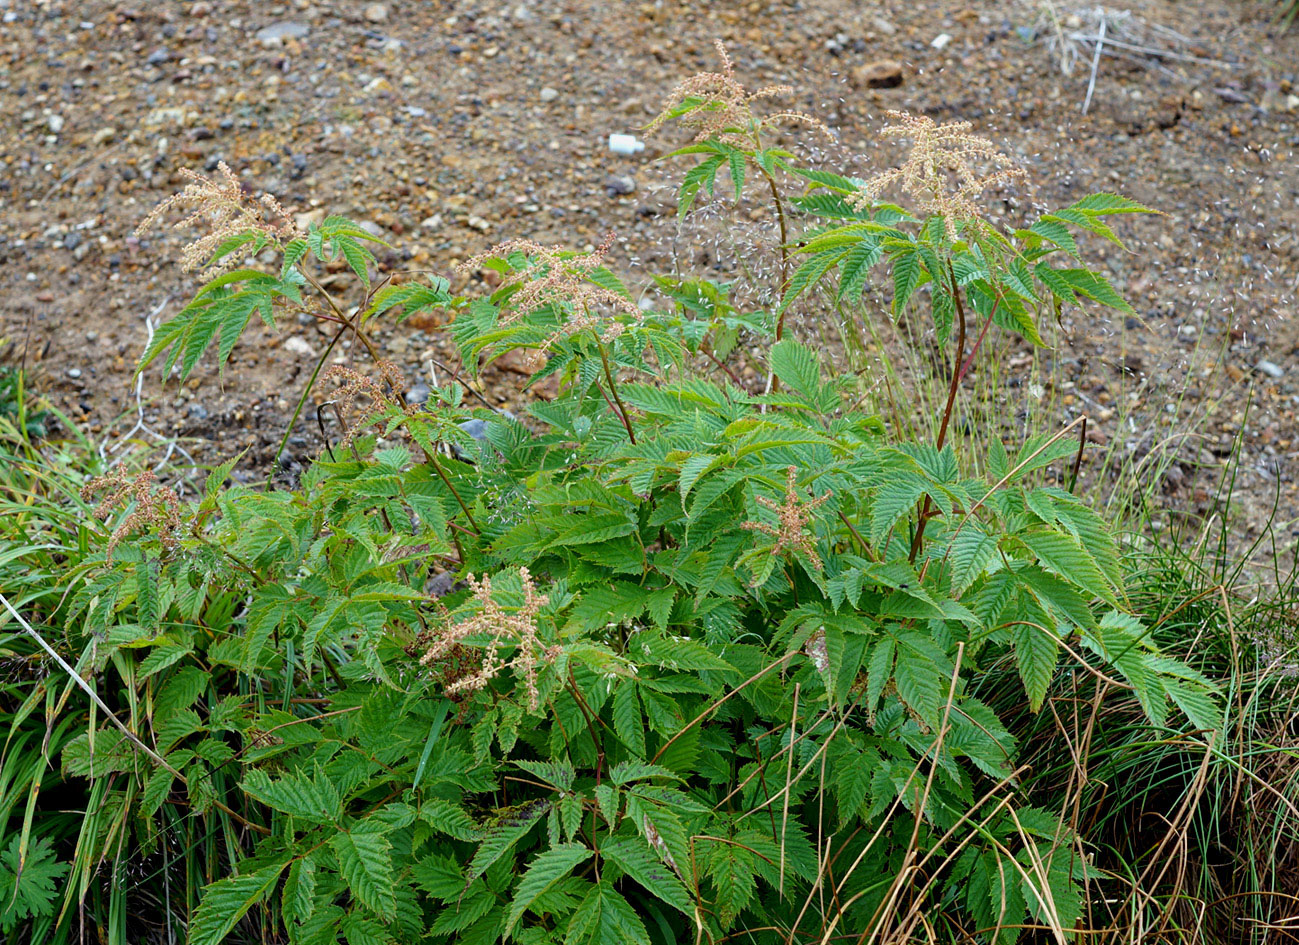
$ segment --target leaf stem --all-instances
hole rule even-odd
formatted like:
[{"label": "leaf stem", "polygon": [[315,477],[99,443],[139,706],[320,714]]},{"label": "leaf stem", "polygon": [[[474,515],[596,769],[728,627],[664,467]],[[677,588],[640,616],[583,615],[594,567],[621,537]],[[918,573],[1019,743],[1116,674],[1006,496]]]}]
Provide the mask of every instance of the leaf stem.
[{"label": "leaf stem", "polygon": [[612,395],[617,404],[618,412],[629,437],[631,444],[636,445],[636,439],[626,406],[622,400],[612,373],[605,344],[600,341],[599,348],[606,378]]}]

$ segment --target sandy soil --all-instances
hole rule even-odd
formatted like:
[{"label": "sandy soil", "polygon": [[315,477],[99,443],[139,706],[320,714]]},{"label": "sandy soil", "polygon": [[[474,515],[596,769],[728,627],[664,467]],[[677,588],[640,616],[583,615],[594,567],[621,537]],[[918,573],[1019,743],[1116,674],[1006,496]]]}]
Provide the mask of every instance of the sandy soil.
[{"label": "sandy soil", "polygon": [[[1089,55],[1067,77],[1047,44],[1054,28],[1036,3],[857,0],[591,2],[432,0],[247,2],[243,0],[0,0],[0,337],[6,360],[24,359],[50,397],[92,435],[113,447],[136,423],[132,367],[147,338],[147,316],[173,314],[196,286],[175,263],[183,233],[131,234],[148,210],[182,184],[177,171],[228,162],[252,188],[268,190],[303,212],[342,212],[364,221],[396,248],[381,254],[382,270],[430,269],[451,276],[455,263],[510,235],[582,247],[616,231],[615,265],[635,283],[655,271],[701,268],[718,278],[771,264],[772,221],[757,192],[738,207],[712,206],[682,227],[673,214],[672,183],[682,168],[654,160],[681,140],[665,133],[632,159],[610,153],[607,134],[637,131],[680,77],[716,65],[712,39],[725,40],[747,85],[793,84],[792,106],[821,116],[839,138],[832,146],[796,132],[787,143],[810,150],[815,161],[868,176],[897,157],[875,139],[887,107],[968,120],[1026,163],[1035,185],[1004,205],[1008,220],[1039,205],[1061,205],[1095,190],[1118,190],[1165,213],[1124,224],[1135,253],[1097,247],[1093,255],[1129,293],[1140,320],[1068,312],[1047,354],[1005,345],[997,381],[1012,401],[1030,392],[1063,421],[1087,411],[1101,456],[1130,463],[1164,447],[1176,454],[1155,490],[1168,509],[1211,510],[1224,458],[1238,437],[1245,448],[1236,488],[1239,535],[1257,535],[1275,504],[1283,540],[1299,512],[1294,472],[1299,450],[1299,322],[1295,317],[1299,259],[1299,29],[1284,35],[1268,21],[1268,6],[1236,0],[1133,0],[1131,15],[1185,35],[1178,59],[1101,59],[1089,114],[1080,114],[1090,75]],[[279,334],[251,330],[223,376],[203,368],[183,388],[150,372],[143,386],[144,422],[162,437],[181,436],[200,462],[249,448],[248,470],[264,470],[324,340],[312,327],[292,324]],[[429,358],[456,363],[444,326],[433,319],[381,331],[383,349],[415,381],[426,380]],[[496,403],[518,406],[521,378],[507,367],[484,375],[484,393]],[[809,308],[798,330],[845,360],[839,333]],[[901,85],[871,89],[869,67],[887,59],[902,64]],[[313,423],[301,425],[290,451],[305,459],[320,441]],[[1062,32],[1086,27],[1069,16],[1095,7],[1057,3]]]}]

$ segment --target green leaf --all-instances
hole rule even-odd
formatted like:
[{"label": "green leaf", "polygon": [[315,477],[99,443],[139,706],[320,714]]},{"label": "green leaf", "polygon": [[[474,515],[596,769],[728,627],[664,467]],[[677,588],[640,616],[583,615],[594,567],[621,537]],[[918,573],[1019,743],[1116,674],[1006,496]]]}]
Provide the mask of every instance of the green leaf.
[{"label": "green leaf", "polygon": [[741,199],[743,186],[745,178],[745,165],[743,152],[734,149],[728,154],[729,169],[734,189],[735,197],[737,201]]},{"label": "green leaf", "polygon": [[989,563],[994,559],[997,547],[997,541],[986,534],[978,524],[968,520],[950,544],[949,563],[951,570],[951,593],[958,599],[984,571]]},{"label": "green leaf", "polygon": [[295,817],[315,823],[329,823],[337,821],[341,816],[341,800],[336,787],[318,768],[314,780],[301,775],[292,775],[273,780],[263,770],[254,768],[248,771],[242,785],[245,792],[270,807]]},{"label": "green leaf", "polygon": [[549,811],[551,804],[546,801],[533,801],[501,815],[497,821],[486,829],[484,836],[470,863],[465,879],[470,882],[482,875],[507,852]]},{"label": "green leaf", "polygon": [[[1072,292],[1105,306],[1116,309],[1130,315],[1135,315],[1134,309],[1104,277],[1090,270],[1081,268],[1053,270],[1057,281],[1066,284]],[[1041,268],[1046,265],[1043,263],[1038,266],[1038,277],[1042,278]]]},{"label": "green leaf", "polygon": [[593,855],[593,851],[581,844],[564,843],[544,852],[533,860],[519,882],[510,906],[504,936],[509,937],[525,911],[534,904],[539,897],[558,882],[570,874],[573,869]]},{"label": "green leaf", "polygon": [[1056,641],[1040,628],[1021,622],[1011,628],[1011,638],[1014,646],[1017,669],[1030,701],[1031,710],[1036,712],[1041,706],[1054,676],[1058,657],[1058,647]]},{"label": "green leaf", "polygon": [[727,158],[722,155],[716,155],[701,162],[685,174],[679,193],[678,202],[678,216],[683,217],[689,212],[701,187],[707,185],[709,192],[712,192],[713,181],[718,170]]},{"label": "green leaf", "polygon": [[819,367],[816,356],[809,348],[795,341],[785,339],[775,344],[770,351],[770,367],[777,378],[791,390],[810,400],[815,399],[820,387]]},{"label": "green leaf", "polygon": [[864,236],[861,241],[850,249],[839,262],[840,274],[839,297],[860,300],[869,272],[880,260],[882,253],[882,247],[879,239]]},{"label": "green leaf", "polygon": [[645,733],[641,708],[636,692],[636,683],[631,680],[623,680],[616,688],[613,695],[613,713],[614,731],[620,741],[638,758],[644,758],[646,753]]},{"label": "green leaf", "polygon": [[337,833],[330,842],[338,858],[340,874],[355,897],[378,915],[390,919],[394,917],[396,912],[391,845],[384,834],[357,826],[349,832]]},{"label": "green leaf", "polygon": [[913,293],[920,283],[922,272],[922,266],[919,253],[913,248],[891,256],[893,266],[894,294],[892,309],[895,319],[903,312]]},{"label": "green leaf", "polygon": [[1046,569],[1112,605],[1116,604],[1113,590],[1093,558],[1075,537],[1051,529],[1033,529],[1018,536]]},{"label": "green leaf", "polygon": [[54,915],[54,900],[64,891],[60,881],[69,869],[69,864],[56,860],[50,837],[38,837],[24,850],[27,834],[16,831],[0,858],[0,930],[10,934],[24,921]]},{"label": "green leaf", "polygon": [[925,493],[925,485],[916,478],[906,478],[887,482],[877,490],[872,505],[871,532],[871,545],[878,547],[882,547],[889,533],[897,523],[911,512]]},{"label": "green leaf", "polygon": [[1087,196],[1071,205],[1071,209],[1081,210],[1090,214],[1153,213],[1159,212],[1114,193],[1101,192]]},{"label": "green leaf", "polygon": [[190,945],[219,945],[250,909],[270,895],[281,874],[289,864],[287,860],[252,872],[217,881],[204,888],[199,904],[189,925],[188,938]]},{"label": "green leaf", "polygon": [[[564,945],[650,945],[650,939],[643,923],[636,911],[606,880],[592,889],[574,911],[565,932]],[[661,943],[667,943],[670,938],[662,938]]]},{"label": "green leaf", "polygon": [[694,904],[685,887],[669,868],[652,854],[646,842],[639,838],[628,838],[606,843],[601,846],[601,855],[616,865],[646,890],[693,920],[695,915]]}]

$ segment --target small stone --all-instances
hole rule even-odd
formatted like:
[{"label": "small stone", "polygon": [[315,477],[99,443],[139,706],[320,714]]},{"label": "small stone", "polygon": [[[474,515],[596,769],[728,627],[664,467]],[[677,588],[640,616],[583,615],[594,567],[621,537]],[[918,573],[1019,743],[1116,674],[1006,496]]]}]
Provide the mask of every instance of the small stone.
[{"label": "small stone", "polygon": [[149,54],[146,60],[146,64],[153,66],[159,66],[164,64],[171,60],[172,56],[170,52],[163,48],[158,48]]},{"label": "small stone", "polygon": [[69,378],[74,379],[79,379],[82,375],[82,371],[78,368],[69,368],[66,373]]},{"label": "small stone", "polygon": [[607,193],[610,197],[619,196],[626,196],[634,193],[637,187],[635,179],[629,176],[611,176],[606,180],[604,185]]},{"label": "small stone", "polygon": [[51,114],[47,120],[47,125],[51,134],[59,134],[62,130],[66,121],[62,116],[55,114]]},{"label": "small stone", "polygon": [[264,47],[272,48],[282,45],[284,39],[301,39],[307,36],[310,28],[305,24],[289,21],[270,24],[257,31],[254,38]]},{"label": "small stone", "polygon": [[441,227],[443,222],[443,218],[441,214],[435,214],[424,219],[420,224],[421,229],[435,230]]},{"label": "small stone", "polygon": [[897,28],[891,21],[879,16],[872,17],[872,25],[875,30],[883,35],[892,35],[897,32]]},{"label": "small stone", "polygon": [[296,336],[291,336],[283,344],[284,351],[294,354],[309,357],[315,357],[316,353],[312,346],[303,338]]},{"label": "small stone", "polygon": [[82,238],[80,234],[75,231],[71,231],[64,236],[62,242],[65,249],[70,250],[75,250],[81,244]]},{"label": "small stone", "polygon": [[389,16],[388,7],[382,3],[371,3],[365,7],[363,14],[366,20],[373,23],[383,23],[387,21]]},{"label": "small stone", "polygon": [[549,103],[554,101],[559,97],[560,93],[554,88],[548,86],[541,89],[539,96],[541,101],[544,103]]},{"label": "small stone", "polygon": [[933,49],[941,51],[952,41],[953,37],[950,34],[944,33],[936,37],[930,44]]},{"label": "small stone", "polygon": [[1280,366],[1268,360],[1260,360],[1256,366],[1256,370],[1274,379],[1278,379],[1284,376],[1285,372]]},{"label": "small stone", "polygon": [[414,405],[421,405],[427,402],[431,393],[430,388],[425,384],[421,382],[414,385],[404,395],[407,404]]},{"label": "small stone", "polygon": [[476,418],[460,423],[459,427],[475,440],[482,442],[486,441],[486,422],[481,419]]},{"label": "small stone", "polygon": [[853,84],[860,88],[894,88],[902,85],[904,78],[903,65],[895,60],[880,60],[854,68],[852,72]]},{"label": "small stone", "polygon": [[203,18],[210,14],[212,9],[211,4],[204,0],[200,0],[196,2],[190,7],[190,15],[195,18]]},{"label": "small stone", "polygon": [[106,126],[96,131],[92,138],[92,143],[96,146],[101,146],[113,140],[117,134],[116,128],[110,126]]},{"label": "small stone", "polygon": [[490,228],[490,224],[482,216],[470,215],[466,221],[466,225],[471,228],[482,232],[487,232]]},{"label": "small stone", "polygon": [[187,412],[190,419],[198,421],[206,420],[209,416],[209,412],[203,404],[196,402],[190,405]]}]

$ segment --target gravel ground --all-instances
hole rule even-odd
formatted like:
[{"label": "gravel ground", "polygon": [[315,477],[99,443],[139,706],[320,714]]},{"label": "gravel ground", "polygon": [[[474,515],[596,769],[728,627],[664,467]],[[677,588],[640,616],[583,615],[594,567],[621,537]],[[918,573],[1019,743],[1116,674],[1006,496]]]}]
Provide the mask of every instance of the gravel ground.
[{"label": "gravel ground", "polygon": [[[269,190],[303,213],[342,212],[364,221],[397,249],[381,254],[382,270],[430,269],[450,276],[455,263],[510,235],[582,247],[615,230],[614,265],[633,281],[678,267],[720,277],[771,266],[772,221],[756,192],[738,208],[711,206],[681,227],[673,214],[672,182],[682,169],[654,159],[681,141],[667,131],[632,158],[609,152],[609,133],[637,133],[680,77],[716,65],[712,39],[725,40],[746,85],[793,84],[792,107],[819,115],[837,133],[833,146],[793,133],[788,144],[811,150],[815,161],[866,176],[898,157],[875,139],[888,107],[968,120],[1028,166],[1035,184],[1003,207],[1010,220],[1038,205],[1060,206],[1094,190],[1118,190],[1166,214],[1123,223],[1135,253],[1092,247],[1138,308],[1139,320],[1068,312],[1047,355],[1005,345],[997,383],[1009,401],[1035,395],[1063,421],[1088,412],[1092,439],[1112,461],[1134,460],[1167,446],[1177,455],[1154,490],[1166,508],[1201,513],[1212,507],[1224,457],[1238,437],[1244,447],[1235,526],[1242,540],[1257,535],[1275,504],[1285,542],[1299,513],[1295,476],[1299,445],[1299,323],[1294,316],[1299,267],[1299,28],[1285,35],[1269,23],[1266,3],[1133,0],[1132,16],[1182,33],[1176,58],[1101,58],[1089,113],[1082,116],[1091,52],[1066,77],[1048,43],[1055,31],[1036,3],[856,0],[590,2],[575,0],[325,2],[0,0],[0,341],[6,358],[36,366],[37,384],[90,433],[112,447],[137,428],[132,366],[147,337],[147,315],[174,313],[195,288],[176,263],[181,234],[131,235],[144,213],[183,184],[177,171],[228,162],[252,188]],[[325,340],[310,327],[294,325],[278,336],[252,329],[223,377],[202,369],[183,387],[146,377],[143,406],[147,429],[185,442],[201,462],[250,448],[248,468],[266,470],[289,413]],[[432,359],[456,363],[443,326],[433,319],[381,332],[381,345],[416,384]],[[484,393],[496,403],[518,407],[520,376],[509,363],[485,373]],[[846,361],[840,338],[809,308],[798,329]],[[1088,29],[1078,9],[1058,1],[1060,32]],[[317,443],[314,424],[304,424],[292,450],[305,457]],[[734,251],[753,237],[759,249]]]}]

